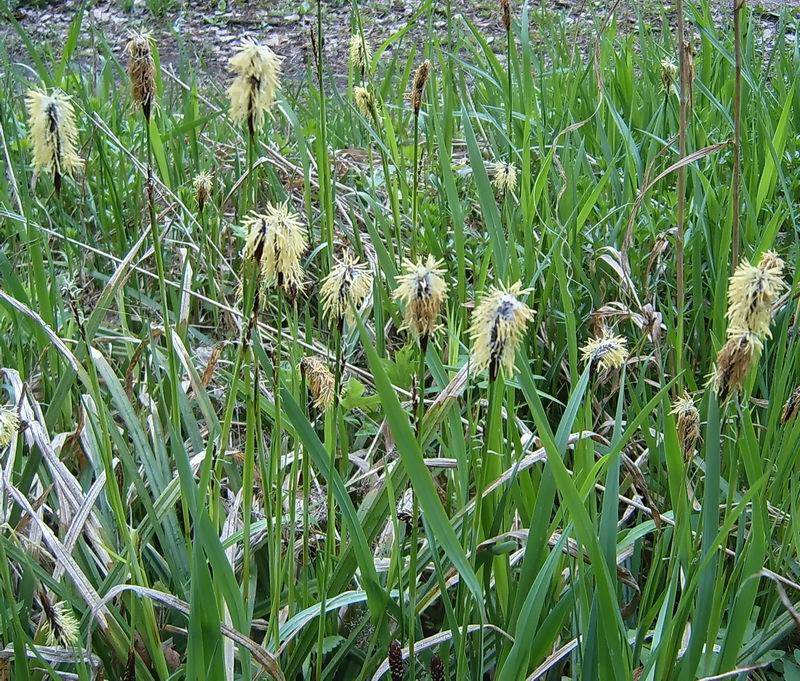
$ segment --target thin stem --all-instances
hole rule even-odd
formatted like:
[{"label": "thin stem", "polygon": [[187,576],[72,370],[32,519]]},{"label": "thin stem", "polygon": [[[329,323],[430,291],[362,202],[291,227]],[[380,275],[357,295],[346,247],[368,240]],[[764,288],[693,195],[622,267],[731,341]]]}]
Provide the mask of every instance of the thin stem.
[{"label": "thin stem", "polygon": [[[676,221],[677,225],[676,248],[676,313],[677,317],[674,362],[675,374],[679,377],[675,385],[679,394],[684,384],[681,374],[683,364],[685,287],[684,274],[684,249],[686,174],[686,165],[681,165],[678,170],[677,181],[677,208]],[[689,65],[687,57],[688,44],[685,39],[684,6],[683,0],[676,0],[678,43],[680,78],[680,108],[678,137],[679,141],[679,160],[684,160],[687,152],[687,128],[689,87]]]},{"label": "thin stem", "polygon": [[[414,116],[413,139],[413,157],[412,212],[411,239],[411,252],[412,260],[416,261],[418,254],[418,237],[417,233],[418,207],[419,159],[419,115],[417,111]],[[402,261],[402,245],[398,241],[399,261]]]},{"label": "thin stem", "polygon": [[735,59],[734,110],[733,172],[732,177],[732,249],[731,270],[735,269],[739,260],[740,234],[740,182],[741,124],[741,80],[742,58],[741,35],[741,12],[746,0],[733,0],[734,45]]}]

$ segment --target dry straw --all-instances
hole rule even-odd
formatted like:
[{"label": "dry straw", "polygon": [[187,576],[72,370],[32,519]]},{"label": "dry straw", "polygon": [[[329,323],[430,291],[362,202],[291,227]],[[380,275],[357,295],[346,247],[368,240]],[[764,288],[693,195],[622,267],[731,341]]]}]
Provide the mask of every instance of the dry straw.
[{"label": "dry straw", "polygon": [[420,260],[415,263],[407,260],[404,264],[404,273],[397,278],[398,287],[393,294],[394,299],[403,303],[405,307],[404,316],[404,327],[410,330],[422,343],[426,343],[437,327],[440,314],[447,295],[447,285],[443,278],[443,264],[429,254],[425,260]]},{"label": "dry straw", "polygon": [[132,32],[124,52],[128,55],[128,72],[131,83],[133,100],[136,105],[141,106],[145,119],[149,122],[155,97],[155,71],[152,53],[153,41],[151,34]]},{"label": "dry straw", "polygon": [[273,104],[276,91],[279,85],[281,59],[268,47],[248,39],[229,61],[229,68],[236,75],[228,90],[230,102],[229,116],[237,123],[247,122],[249,132],[251,136],[261,127],[266,113]]},{"label": "dry straw", "polygon": [[472,351],[472,359],[478,372],[489,368],[492,381],[496,376],[498,369],[502,368],[508,376],[513,375],[516,351],[523,337],[527,324],[533,319],[533,311],[518,298],[529,292],[522,289],[520,281],[508,286],[492,287],[483,297],[472,316],[470,335],[473,344]]},{"label": "dry straw", "polygon": [[34,177],[44,171],[52,176],[56,192],[60,192],[63,175],[72,175],[83,166],[83,161],[77,154],[78,133],[75,121],[74,109],[68,96],[59,90],[55,90],[48,94],[44,91],[33,89],[27,92],[26,102],[29,118],[29,139],[33,148],[33,161]]},{"label": "dry straw", "polygon": [[350,253],[346,252],[341,262],[337,263],[323,281],[320,294],[324,313],[330,322],[340,323],[345,319],[352,323],[355,318],[350,306],[350,300],[356,309],[360,306],[369,294],[372,288],[372,273],[366,265],[360,264],[356,258]]}]

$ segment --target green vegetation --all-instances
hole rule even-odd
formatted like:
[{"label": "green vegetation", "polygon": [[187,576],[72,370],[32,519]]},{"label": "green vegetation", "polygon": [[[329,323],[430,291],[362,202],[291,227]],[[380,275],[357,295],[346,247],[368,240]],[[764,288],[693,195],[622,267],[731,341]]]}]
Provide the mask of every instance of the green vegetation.
[{"label": "green vegetation", "polygon": [[[568,24],[550,11],[524,3],[497,6],[498,41],[435,0],[422,0],[412,23],[368,49],[341,74],[325,46],[326,16],[311,2],[316,35],[302,82],[284,79],[276,93],[259,90],[262,123],[248,87],[270,88],[267,63],[256,84],[242,60],[233,116],[225,89],[232,75],[161,69],[157,44],[142,39],[122,54],[123,35],[100,35],[80,9],[58,55],[25,39],[25,58],[2,56],[0,216],[0,470],[0,679],[213,679],[593,679],[800,678],[795,646],[800,584],[799,466],[800,348],[797,337],[798,189],[800,182],[800,58],[793,19],[781,19],[765,43],[758,18],[742,8],[739,51],[729,7],[720,27],[706,3],[685,3],[686,34],[695,36],[680,68],[674,14],[639,16],[626,34],[611,13],[590,26]],[[31,89],[70,95],[82,168],[67,160],[66,108],[47,109],[32,141],[26,94]],[[371,35],[357,0],[352,0],[354,46]],[[439,261],[446,299],[431,268],[410,272],[405,259],[424,260]],[[34,147],[45,154],[55,141],[57,164],[33,173]],[[86,42],[97,51],[87,63],[76,48]],[[286,234],[302,253],[292,261]]]}]

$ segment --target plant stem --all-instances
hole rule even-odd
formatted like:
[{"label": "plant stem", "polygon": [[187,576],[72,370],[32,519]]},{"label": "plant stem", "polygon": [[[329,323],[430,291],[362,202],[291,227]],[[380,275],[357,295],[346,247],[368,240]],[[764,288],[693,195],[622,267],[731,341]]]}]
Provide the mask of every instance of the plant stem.
[{"label": "plant stem", "polygon": [[741,165],[740,161],[741,147],[741,75],[742,63],[741,30],[741,12],[746,0],[733,0],[734,49],[735,55],[734,108],[734,127],[732,189],[731,193],[732,207],[732,248],[731,271],[736,269],[739,259],[740,235],[740,177]]},{"label": "plant stem", "polygon": [[[683,367],[685,286],[684,275],[684,249],[686,174],[686,166],[682,164],[677,173],[676,256],[676,314],[677,318],[674,363],[675,375],[679,376],[676,386],[679,395],[683,385],[683,379],[680,375]],[[684,8],[683,0],[676,0],[680,82],[680,108],[678,137],[679,141],[679,160],[683,160],[687,152],[687,136],[688,98],[690,85],[689,80],[687,53],[688,46],[685,41]]]}]

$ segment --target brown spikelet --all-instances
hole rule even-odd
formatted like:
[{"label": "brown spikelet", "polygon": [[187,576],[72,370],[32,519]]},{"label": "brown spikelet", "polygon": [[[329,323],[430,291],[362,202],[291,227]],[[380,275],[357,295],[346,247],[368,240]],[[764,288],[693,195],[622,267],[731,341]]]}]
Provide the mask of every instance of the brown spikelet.
[{"label": "brown spikelet", "polygon": [[445,681],[445,674],[443,662],[438,655],[434,655],[431,659],[430,670],[431,681]]},{"label": "brown spikelet", "polygon": [[392,681],[403,681],[405,668],[400,644],[397,640],[393,640],[390,644],[388,658]]},{"label": "brown spikelet", "polygon": [[761,341],[757,335],[747,331],[729,330],[728,340],[718,353],[716,365],[711,377],[710,382],[718,397],[719,401],[723,402],[738,390],[754,363],[762,346]]},{"label": "brown spikelet", "polygon": [[420,64],[415,73],[412,86],[411,99],[412,108],[415,116],[418,116],[421,107],[422,97],[426,83],[429,77],[430,73],[431,64],[429,60],[425,60]]},{"label": "brown spikelet", "polygon": [[793,392],[787,401],[784,407],[781,418],[781,424],[785,425],[790,421],[794,419],[800,411],[800,385]]},{"label": "brown spikelet", "polygon": [[133,101],[141,107],[145,118],[149,122],[155,93],[155,79],[154,64],[152,54],[152,37],[148,34],[132,33],[129,41],[126,46],[125,50],[128,56],[128,72],[131,83]]},{"label": "brown spikelet", "polygon": [[500,0],[502,25],[503,25],[505,31],[510,31],[511,23],[510,0]]},{"label": "brown spikelet", "polygon": [[673,404],[672,414],[677,415],[676,424],[678,437],[684,456],[687,461],[691,459],[696,443],[700,436],[700,414],[694,403],[693,399],[689,393],[685,393],[683,396],[676,400]]}]

